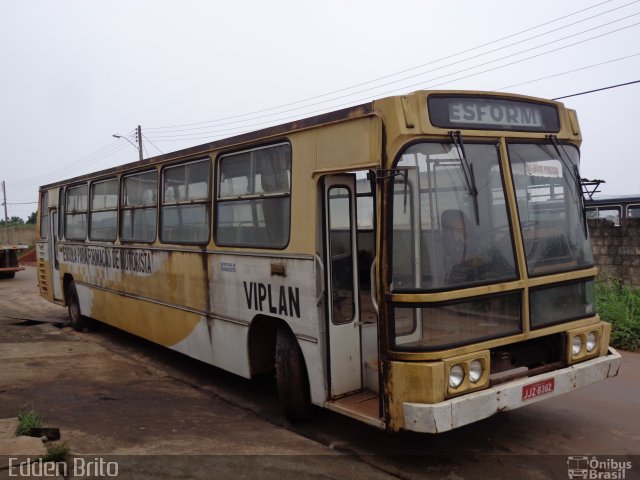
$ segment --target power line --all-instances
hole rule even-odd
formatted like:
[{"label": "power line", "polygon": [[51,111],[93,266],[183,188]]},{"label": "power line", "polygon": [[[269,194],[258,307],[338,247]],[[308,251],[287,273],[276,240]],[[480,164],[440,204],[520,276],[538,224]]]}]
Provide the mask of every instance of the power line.
[{"label": "power line", "polygon": [[[361,86],[368,85],[412,71],[501,42],[609,3],[614,0],[608,0],[507,36],[407,69],[354,85],[293,102],[253,112],[241,114],[210,121],[164,127],[152,127],[144,130],[162,130],[158,134],[182,131],[203,130],[215,125],[181,130],[168,130],[177,127],[210,124],[228,119],[247,117],[254,114],[276,110],[347,91]],[[640,0],[631,2],[534,36],[430,70],[330,99],[291,109],[238,121],[219,124],[214,126],[221,126],[247,122],[253,119],[275,116],[290,111],[303,109],[332,102],[362,93],[405,81],[428,73],[472,60],[549,34],[626,7],[636,3]],[[380,95],[391,93],[410,87],[471,70],[567,39],[623,20],[639,14],[637,13],[592,28],[493,60],[407,86],[400,87]],[[169,141],[211,139],[211,134],[236,131],[246,132],[252,127],[299,117],[296,115],[248,125],[238,125],[232,128],[216,130],[209,132],[196,132],[187,134],[151,136],[158,142]],[[114,154],[123,148],[114,148],[113,144],[109,144],[95,152],[53,172],[54,176],[61,177],[65,176],[67,171],[94,163]],[[450,83],[518,63],[582,43],[638,25],[634,24],[623,28],[520,60],[445,82]],[[37,179],[52,179],[51,173],[41,175],[16,182],[18,186]],[[362,99],[306,113],[311,114],[334,109],[346,105],[368,100]],[[161,153],[164,153],[146,136],[142,136]],[[205,137],[194,137],[194,135],[209,135]],[[22,188],[12,185],[8,188]]]},{"label": "power line", "polygon": [[38,186],[40,182],[45,182],[49,183],[58,179],[68,176],[70,173],[105,159],[126,148],[128,144],[120,144],[108,151],[104,152],[99,156],[86,160],[80,164],[76,163],[70,164],[62,169],[18,182],[13,183],[9,188],[13,190],[22,190]]},{"label": "power line", "polygon": [[[175,128],[216,123],[227,120],[244,117],[275,110],[321,98],[383,80],[445,60],[491,45],[559,21],[600,6],[609,3],[614,0],[608,0],[586,8],[571,13],[529,28],[483,44],[410,68],[374,79],[329,92],[288,103],[247,113],[229,116],[207,121],[160,127],[149,127],[145,129],[148,131],[173,129]],[[602,13],[596,16],[602,15],[638,2],[635,1]],[[283,112],[278,112],[270,115],[276,115]],[[355,92],[351,95],[354,95],[362,92]],[[210,128],[208,127],[198,127],[201,128]]]},{"label": "power line", "polygon": [[[583,40],[566,45],[518,60],[468,75],[437,84],[432,84],[422,88],[432,88],[475,76],[499,69],[514,65],[526,61],[575,46],[621,31],[640,25],[640,22],[638,22],[618,29]],[[404,87],[413,87],[425,84],[423,83],[418,83]],[[487,62],[478,66],[483,66],[494,62]],[[471,70],[468,68],[458,72],[462,72],[466,70]]]},{"label": "power line", "polygon": [[146,135],[142,134],[143,138],[155,148],[161,153],[159,154],[163,154],[163,152],[152,142],[148,139]]},{"label": "power line", "polygon": [[92,153],[59,169],[50,172],[14,182],[12,182],[12,188],[44,179],[46,179],[61,172],[72,171],[107,157],[120,150],[122,147],[118,141],[114,141]]},{"label": "power line", "polygon": [[[26,186],[33,186],[34,182],[47,181],[53,178],[66,176],[69,173],[109,157],[125,148],[127,144],[123,144],[116,139],[110,143],[102,147],[94,152],[66,165],[59,169],[50,172],[14,182],[7,188],[16,189],[20,189]],[[128,132],[128,137],[131,137],[133,131]]]},{"label": "power line", "polygon": [[[382,96],[392,94],[404,89],[416,87],[432,88],[493,71],[520,63],[552,53],[585,43],[630,28],[640,25],[639,22],[569,44],[501,65],[467,75],[424,87],[425,83],[441,79],[482,67],[535,49],[555,43],[555,41],[533,47],[489,61],[425,80],[386,91],[378,94]],[[151,136],[155,141],[179,140],[190,140],[207,139],[213,134],[229,134],[240,129],[256,127],[297,118],[297,114],[267,121],[248,124],[241,126],[187,134],[161,135]],[[370,100],[370,97],[361,97],[359,99],[336,105],[327,109],[333,109],[356,103],[361,103]],[[305,114],[314,114],[326,111],[326,108],[307,112]],[[595,27],[579,33],[584,33],[600,27]],[[194,135],[209,135],[209,137],[194,137]],[[579,35],[575,34],[563,38],[562,40]],[[313,105],[327,103],[323,101]],[[617,20],[604,25],[621,21]],[[639,12],[630,16],[640,15]]]},{"label": "power line", "polygon": [[[616,20],[603,24],[548,42],[478,64],[412,84],[403,86],[377,95],[384,95],[398,91],[396,90],[422,85],[427,82],[438,80],[494,63],[534,50],[554,44],[560,41],[575,37],[608,25],[622,21],[640,14],[639,12]],[[461,62],[455,62],[445,66],[395,81],[362,90],[349,94],[291,109],[286,110],[277,113],[286,113],[291,111],[320,105],[355,95],[359,93],[363,93],[393,84],[447,67]],[[506,65],[486,70],[476,74],[485,73],[500,68],[551,53],[609,35],[631,27],[639,25],[639,22],[631,25],[576,42],[510,63]],[[196,132],[190,133],[164,135],[160,134],[150,137],[156,140],[163,138],[188,139],[192,136],[233,131],[236,127],[230,128]],[[297,118],[298,115],[240,126],[241,128],[258,126],[291,118]],[[473,76],[474,74],[435,85],[437,86]],[[219,124],[214,127],[246,122],[247,120]],[[278,114],[270,114],[259,117],[253,117],[257,119]],[[353,102],[361,102],[370,99],[368,97]],[[338,106],[350,104],[350,102]]]},{"label": "power line", "polygon": [[561,76],[593,68],[607,64],[613,63],[635,57],[640,56],[640,52],[622,57],[605,61],[598,63],[570,70],[563,72],[550,75],[531,80],[494,89],[492,91],[503,91],[511,88],[529,84],[544,80]]},{"label": "power line", "polygon": [[551,100],[558,100],[588,94],[602,91],[606,90],[613,89],[634,84],[640,83],[640,79],[639,80],[633,81],[615,85],[613,85],[597,89],[581,92],[564,96],[554,98]]}]

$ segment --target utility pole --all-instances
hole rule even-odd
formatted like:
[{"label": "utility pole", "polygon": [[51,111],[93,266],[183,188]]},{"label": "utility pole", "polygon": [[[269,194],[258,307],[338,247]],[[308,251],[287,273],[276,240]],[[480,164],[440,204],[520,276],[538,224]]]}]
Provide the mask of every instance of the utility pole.
[{"label": "utility pole", "polygon": [[5,181],[2,181],[3,201],[4,208],[4,212],[5,224],[9,225],[8,224],[8,218],[7,207],[6,190]]},{"label": "utility pole", "polygon": [[116,134],[112,134],[112,137],[125,140],[135,148],[138,150],[139,156],[139,160],[142,161],[143,159],[143,147],[142,138],[141,127],[142,126],[138,125],[136,131],[136,137],[137,147],[129,138]]},{"label": "utility pole", "polygon": [[137,127],[137,139],[139,154],[139,160],[142,161],[143,159],[143,147],[142,140],[141,127],[139,124]]}]

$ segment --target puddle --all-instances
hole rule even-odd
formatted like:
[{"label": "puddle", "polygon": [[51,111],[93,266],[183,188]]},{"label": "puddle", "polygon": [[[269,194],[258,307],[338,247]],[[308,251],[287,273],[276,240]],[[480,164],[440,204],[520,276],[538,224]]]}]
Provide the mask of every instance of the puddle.
[{"label": "puddle", "polygon": [[35,320],[24,320],[18,322],[12,323],[12,325],[17,326],[31,326],[38,325],[45,322],[43,322]]},{"label": "puddle", "polygon": [[42,320],[26,319],[13,323],[10,325],[27,327],[34,326],[44,324],[48,324],[60,329],[61,329],[68,325],[68,322],[64,322],[60,321],[58,322],[54,322]]}]

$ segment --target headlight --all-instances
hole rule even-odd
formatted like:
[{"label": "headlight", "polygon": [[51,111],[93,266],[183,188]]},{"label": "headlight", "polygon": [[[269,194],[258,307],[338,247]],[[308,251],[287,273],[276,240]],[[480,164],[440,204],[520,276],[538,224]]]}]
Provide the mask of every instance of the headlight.
[{"label": "headlight", "polygon": [[461,385],[463,381],[465,376],[463,367],[460,365],[454,365],[450,370],[449,381],[449,385],[453,388],[457,388]]},{"label": "headlight", "polygon": [[474,384],[479,381],[482,376],[483,372],[483,366],[481,361],[476,359],[471,362],[469,368],[469,378],[470,382]]},{"label": "headlight", "polygon": [[587,334],[586,341],[586,348],[587,352],[591,353],[596,348],[597,342],[597,337],[595,333],[596,332],[590,332]]},{"label": "headlight", "polygon": [[577,335],[573,337],[572,342],[572,351],[573,355],[578,355],[580,352],[582,348],[582,339],[580,335]]}]

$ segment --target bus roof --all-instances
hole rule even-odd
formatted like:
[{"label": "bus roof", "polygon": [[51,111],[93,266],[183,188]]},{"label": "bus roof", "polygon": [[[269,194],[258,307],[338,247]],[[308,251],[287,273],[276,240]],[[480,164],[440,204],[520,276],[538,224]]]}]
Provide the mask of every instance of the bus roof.
[{"label": "bus roof", "polygon": [[613,196],[601,197],[590,199],[585,199],[585,205],[589,206],[598,205],[606,205],[618,203],[622,202],[627,203],[632,202],[636,202],[640,203],[640,195],[623,195]]},{"label": "bus roof", "polygon": [[164,162],[197,156],[211,151],[266,139],[273,140],[282,135],[323,125],[363,117],[373,113],[375,103],[388,99],[419,95],[437,95],[493,97],[511,98],[515,100],[552,104],[563,109],[563,103],[546,99],[510,93],[454,90],[420,90],[403,95],[382,98],[358,105],[254,131],[194,146],[138,161],[133,162],[75,177],[42,185],[39,190],[42,190],[91,179],[97,177],[103,177],[127,171],[133,169],[138,169]]},{"label": "bus roof", "polygon": [[228,147],[258,140],[263,138],[274,137],[294,131],[302,130],[330,123],[363,117],[373,112],[373,101],[355,106],[266,128],[206,143],[138,161],[128,163],[106,169],[40,186],[41,190],[98,177],[119,173],[130,169],[152,165],[166,161],[175,160],[207,153],[212,150]]}]

